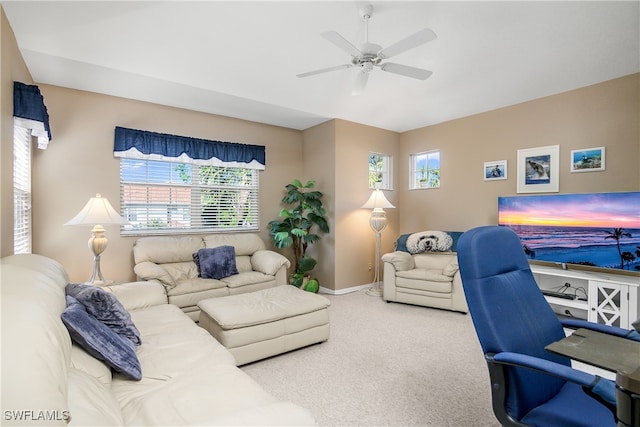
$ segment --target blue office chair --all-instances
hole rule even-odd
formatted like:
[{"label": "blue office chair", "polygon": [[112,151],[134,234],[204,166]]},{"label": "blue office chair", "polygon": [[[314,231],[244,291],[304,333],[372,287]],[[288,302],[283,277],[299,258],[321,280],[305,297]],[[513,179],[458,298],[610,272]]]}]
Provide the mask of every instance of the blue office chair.
[{"label": "blue office chair", "polygon": [[595,426],[600,427],[615,426],[615,384],[611,381],[571,368],[570,359],[545,351],[544,347],[565,337],[562,325],[545,299],[535,281],[519,238],[511,229],[495,226],[473,228],[461,236],[457,247],[461,277],[470,313],[488,366],[491,383],[493,412],[503,426]]}]

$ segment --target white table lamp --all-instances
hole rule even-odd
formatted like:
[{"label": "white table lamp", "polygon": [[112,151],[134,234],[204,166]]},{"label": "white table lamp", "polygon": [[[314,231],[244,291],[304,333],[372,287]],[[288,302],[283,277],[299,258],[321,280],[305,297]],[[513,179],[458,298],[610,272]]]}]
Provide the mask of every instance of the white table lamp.
[{"label": "white table lamp", "polygon": [[367,292],[370,295],[378,296],[382,295],[382,284],[380,278],[381,237],[382,230],[386,227],[387,223],[385,208],[396,208],[386,198],[380,189],[376,188],[372,193],[369,199],[361,208],[373,209],[371,215],[369,222],[371,228],[375,233],[376,242],[375,251],[375,266],[373,283]]},{"label": "white table lamp", "polygon": [[106,248],[108,243],[103,225],[110,224],[124,225],[128,222],[122,218],[113,208],[107,199],[102,197],[99,193],[92,197],[78,214],[63,225],[84,226],[93,225],[91,238],[87,242],[94,255],[93,271],[88,282],[94,284],[98,278],[100,282],[105,282],[100,269],[100,255]]}]

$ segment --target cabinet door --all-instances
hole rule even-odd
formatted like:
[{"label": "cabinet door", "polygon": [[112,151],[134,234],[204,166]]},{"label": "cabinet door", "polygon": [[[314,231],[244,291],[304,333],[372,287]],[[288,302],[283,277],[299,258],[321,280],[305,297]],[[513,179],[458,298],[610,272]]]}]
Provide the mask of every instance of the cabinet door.
[{"label": "cabinet door", "polygon": [[625,328],[628,328],[629,321],[628,316],[628,286],[620,284],[607,283],[592,281],[589,287],[589,308],[588,321]]}]

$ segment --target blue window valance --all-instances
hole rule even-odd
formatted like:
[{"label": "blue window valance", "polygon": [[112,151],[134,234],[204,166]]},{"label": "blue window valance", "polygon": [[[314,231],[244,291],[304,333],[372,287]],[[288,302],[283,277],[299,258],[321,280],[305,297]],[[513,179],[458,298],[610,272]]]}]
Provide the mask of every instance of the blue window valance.
[{"label": "blue window valance", "polygon": [[51,139],[51,134],[49,124],[49,116],[42,95],[37,85],[29,85],[19,82],[14,82],[13,94],[14,96],[14,120],[15,124],[26,129],[30,129],[31,135],[37,137],[39,148],[46,149],[48,144]]},{"label": "blue window valance", "polygon": [[261,170],[265,170],[265,147],[263,146],[207,140],[132,129],[120,127],[115,127],[114,156],[119,157],[174,161],[204,165],[239,167]]}]

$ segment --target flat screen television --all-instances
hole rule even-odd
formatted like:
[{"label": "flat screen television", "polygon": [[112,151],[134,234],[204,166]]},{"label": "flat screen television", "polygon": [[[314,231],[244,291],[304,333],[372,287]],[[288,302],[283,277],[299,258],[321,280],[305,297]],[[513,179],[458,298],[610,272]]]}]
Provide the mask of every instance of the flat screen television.
[{"label": "flat screen television", "polygon": [[607,193],[542,195],[498,197],[498,225],[510,228],[519,236],[529,260],[550,262],[562,265],[580,265],[587,269],[605,269],[640,274],[640,192],[613,192]]}]

